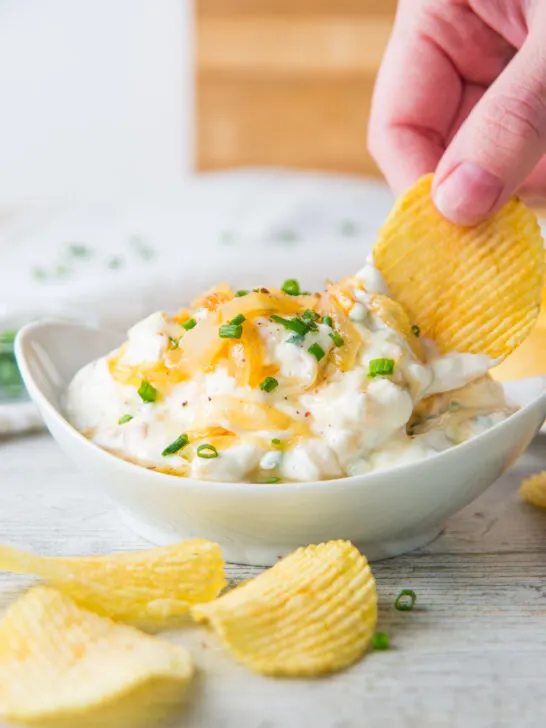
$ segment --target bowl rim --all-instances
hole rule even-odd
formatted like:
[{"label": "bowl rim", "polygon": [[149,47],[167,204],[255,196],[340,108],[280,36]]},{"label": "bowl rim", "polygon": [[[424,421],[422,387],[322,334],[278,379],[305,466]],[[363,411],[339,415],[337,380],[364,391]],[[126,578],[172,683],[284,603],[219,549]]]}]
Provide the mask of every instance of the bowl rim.
[{"label": "bowl rim", "polygon": [[226,492],[230,490],[234,492],[251,490],[255,493],[284,492],[299,492],[303,490],[322,490],[334,487],[363,488],[372,484],[368,481],[387,478],[392,475],[399,477],[402,472],[407,474],[408,480],[425,465],[456,459],[464,453],[480,448],[484,441],[493,438],[500,428],[514,426],[525,417],[530,408],[538,408],[543,401],[546,416],[546,374],[528,379],[542,382],[543,387],[539,396],[487,430],[459,444],[436,453],[424,459],[369,473],[314,481],[292,481],[284,483],[261,483],[203,480],[161,472],[120,457],[95,443],[80,432],[66,419],[61,410],[50,402],[35,382],[27,362],[24,349],[35,330],[43,329],[49,326],[71,327],[91,331],[101,331],[114,335],[123,336],[123,332],[95,328],[75,323],[52,319],[46,319],[30,323],[22,327],[17,334],[14,345],[16,359],[26,387],[32,400],[40,410],[44,410],[85,447],[92,451],[96,457],[127,470],[130,475],[138,472],[143,476],[145,472],[148,478],[172,486],[177,483],[183,488]]}]

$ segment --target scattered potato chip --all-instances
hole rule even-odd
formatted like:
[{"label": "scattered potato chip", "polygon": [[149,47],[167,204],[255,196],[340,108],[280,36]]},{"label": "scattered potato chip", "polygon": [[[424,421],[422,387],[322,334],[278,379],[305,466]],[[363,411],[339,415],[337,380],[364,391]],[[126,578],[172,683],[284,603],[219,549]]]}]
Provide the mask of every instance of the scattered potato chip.
[{"label": "scattered potato chip", "polygon": [[443,352],[452,351],[488,354],[493,359],[505,357],[526,338],[536,321],[539,312],[544,274],[544,255],[543,242],[536,216],[518,198],[513,198],[488,220],[476,226],[465,228],[454,225],[443,218],[434,206],[431,195],[432,175],[426,175],[398,200],[386,223],[380,231],[374,250],[375,265],[383,275],[393,297],[403,304],[424,335],[434,339]]},{"label": "scattered potato chip", "polygon": [[519,495],[526,501],[532,505],[542,508],[546,508],[546,471],[542,471],[523,480],[519,490]]},{"label": "scattered potato chip", "polygon": [[295,676],[316,675],[341,669],[360,658],[370,644],[377,620],[377,598],[374,578],[366,560],[350,542],[332,541],[299,549],[259,576],[242,585],[215,601],[192,608],[191,612],[196,620],[210,623],[233,655],[255,671],[263,674]]},{"label": "scattered potato chip", "polygon": [[191,657],[184,649],[78,607],[71,599],[50,587],[35,587],[10,607],[0,625],[0,714],[14,721],[29,722],[75,717],[113,702],[153,681],[175,681],[182,692],[194,674]]},{"label": "scattered potato chip", "polygon": [[160,620],[187,612],[191,605],[215,599],[225,585],[224,564],[219,546],[211,542],[196,539],[181,542],[170,546],[134,552],[88,557],[42,557],[5,546],[0,546],[0,569],[14,572],[35,574],[68,595],[79,604],[100,614],[123,620]]}]

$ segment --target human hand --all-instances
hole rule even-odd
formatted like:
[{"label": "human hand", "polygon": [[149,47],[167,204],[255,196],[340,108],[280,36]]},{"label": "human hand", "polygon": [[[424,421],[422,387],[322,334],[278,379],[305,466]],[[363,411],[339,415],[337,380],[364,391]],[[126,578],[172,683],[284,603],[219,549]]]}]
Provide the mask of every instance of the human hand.
[{"label": "human hand", "polygon": [[476,224],[500,207],[516,190],[530,202],[546,201],[546,110],[546,0],[400,0],[394,27],[376,83],[368,135],[369,149],[395,192],[399,194],[422,175],[435,170],[433,198],[440,212],[453,222],[464,225]]}]

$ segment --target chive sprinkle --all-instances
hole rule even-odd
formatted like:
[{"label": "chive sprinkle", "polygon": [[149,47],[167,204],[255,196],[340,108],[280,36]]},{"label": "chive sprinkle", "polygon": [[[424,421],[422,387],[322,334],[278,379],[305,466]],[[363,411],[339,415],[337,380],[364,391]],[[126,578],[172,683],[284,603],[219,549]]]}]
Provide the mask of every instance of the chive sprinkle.
[{"label": "chive sprinkle", "polygon": [[314,322],[320,319],[320,315],[316,312],[310,309],[306,309],[302,315],[302,319],[307,322],[310,321]]},{"label": "chive sprinkle", "polygon": [[420,327],[416,325],[412,325],[411,328],[412,331],[414,335],[418,338],[420,335]]},{"label": "chive sprinkle", "polygon": [[409,589],[402,589],[395,601],[394,607],[399,611],[411,611],[416,603],[417,598],[416,594],[413,590]]},{"label": "chive sprinkle", "polygon": [[155,402],[157,397],[157,391],[155,387],[146,380],[142,380],[141,384],[138,390],[138,393],[142,400],[143,401],[148,403]]},{"label": "chive sprinkle", "polygon": [[182,434],[162,451],[162,456],[166,456],[175,454],[189,443],[189,438],[187,434]]},{"label": "chive sprinkle", "polygon": [[305,336],[306,333],[308,333],[308,326],[304,321],[297,317],[291,319],[287,319],[282,317],[275,314],[271,314],[271,319],[285,327],[287,329],[293,331],[301,336]]},{"label": "chive sprinkle", "polygon": [[333,319],[329,316],[324,316],[323,319],[323,323],[331,328],[334,328]]},{"label": "chive sprinkle", "polygon": [[279,482],[281,478],[273,476],[272,477],[268,477],[264,478],[259,482],[262,484],[274,484]]},{"label": "chive sprinkle", "polygon": [[279,384],[278,380],[270,376],[268,376],[262,381],[260,385],[260,389],[268,393],[272,391],[277,388]]},{"label": "chive sprinkle", "polygon": [[344,340],[338,332],[334,330],[334,331],[330,332],[329,335],[336,347],[340,347],[344,345]]},{"label": "chive sprinkle", "polygon": [[180,338],[175,338],[171,336],[168,336],[169,346],[170,349],[175,349],[179,348],[179,344]]},{"label": "chive sprinkle", "polygon": [[301,345],[304,339],[305,338],[301,335],[297,334],[294,334],[287,339],[287,343],[290,343],[296,345]]},{"label": "chive sprinkle", "polygon": [[389,649],[389,637],[387,633],[383,632],[376,632],[372,638],[372,645],[374,650],[385,650]]},{"label": "chive sprinkle", "polygon": [[296,279],[287,279],[283,284],[281,291],[288,295],[295,296],[300,295],[301,291],[299,283]]},{"label": "chive sprinkle", "polygon": [[383,376],[392,375],[394,370],[394,360],[389,358],[377,358],[379,359],[374,359],[369,362],[368,377],[373,378],[377,376]]},{"label": "chive sprinkle", "polygon": [[197,321],[193,318],[191,318],[181,324],[183,328],[188,331],[192,329],[197,325]]},{"label": "chive sprinkle", "polygon": [[308,352],[314,356],[319,362],[325,355],[325,353],[318,343],[314,343],[308,348]]},{"label": "chive sprinkle", "polygon": [[271,442],[272,442],[273,445],[277,446],[281,445],[281,440],[277,438],[273,438]]},{"label": "chive sprinkle", "polygon": [[218,331],[220,338],[230,338],[237,339],[241,338],[242,334],[242,325],[232,324],[225,324],[220,326]]},{"label": "chive sprinkle", "polygon": [[230,324],[235,325],[239,325],[246,321],[246,317],[242,314],[239,314],[230,321],[229,322]]},{"label": "chive sprinkle", "polygon": [[205,459],[213,459],[219,457],[219,454],[217,450],[213,445],[204,443],[197,448],[197,453],[198,457]]},{"label": "chive sprinkle", "polygon": [[126,423],[133,419],[133,416],[129,414],[125,414],[118,420],[118,424],[121,425]]},{"label": "chive sprinkle", "polygon": [[238,290],[235,294],[236,297],[242,297],[248,295],[249,291],[250,290],[242,289],[240,290]]}]

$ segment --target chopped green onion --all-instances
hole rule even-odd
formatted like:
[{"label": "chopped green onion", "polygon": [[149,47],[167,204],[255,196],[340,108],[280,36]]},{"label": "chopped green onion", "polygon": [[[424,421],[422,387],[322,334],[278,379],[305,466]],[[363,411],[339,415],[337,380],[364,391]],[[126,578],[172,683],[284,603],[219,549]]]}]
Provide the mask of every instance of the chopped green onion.
[{"label": "chopped green onion", "polygon": [[340,347],[344,345],[344,340],[338,332],[334,330],[334,331],[330,332],[329,335],[336,347]]},{"label": "chopped green onion", "polygon": [[235,325],[239,325],[246,321],[246,317],[242,314],[239,314],[229,322],[230,324]]},{"label": "chopped green onion", "polygon": [[148,403],[155,402],[157,397],[157,391],[155,387],[147,381],[143,380],[138,390],[139,395],[143,401]]},{"label": "chopped green onion", "polygon": [[319,362],[325,355],[325,353],[318,343],[314,343],[308,348],[308,352],[314,356]]},{"label": "chopped green onion", "polygon": [[271,319],[285,327],[287,329],[293,331],[301,336],[305,336],[308,332],[308,325],[304,321],[297,317],[291,319],[287,319],[277,315],[271,314]]},{"label": "chopped green onion", "polygon": [[179,348],[179,344],[180,338],[176,338],[169,336],[168,335],[169,347],[171,349],[175,349]]},{"label": "chopped green onion", "polygon": [[92,252],[90,248],[84,244],[78,243],[73,243],[68,246],[68,251],[71,256],[77,258],[86,258],[91,256]]},{"label": "chopped green onion", "polygon": [[187,434],[182,434],[162,451],[162,456],[166,456],[175,454],[189,443],[189,438]]},{"label": "chopped green onion", "polygon": [[392,375],[394,370],[394,360],[389,358],[377,358],[379,359],[374,359],[369,362],[368,376],[371,377]]},{"label": "chopped green onion", "polygon": [[324,316],[323,319],[323,323],[331,328],[335,327],[334,326],[333,319],[329,316]]},{"label": "chopped green onion", "polygon": [[274,484],[279,482],[281,478],[274,476],[270,477],[263,478],[260,482],[262,484]]},{"label": "chopped green onion", "polygon": [[372,638],[372,645],[374,650],[385,650],[389,649],[389,635],[384,632],[376,632]]},{"label": "chopped green onion", "polygon": [[395,608],[399,611],[411,611],[415,604],[417,599],[416,594],[413,590],[409,589],[402,589],[395,601]]},{"label": "chopped green onion", "polygon": [[133,416],[129,414],[125,414],[118,420],[118,424],[120,425],[124,424],[133,419]]},{"label": "chopped green onion", "polygon": [[272,391],[277,388],[279,384],[278,380],[270,376],[268,376],[262,381],[260,385],[260,389],[268,393]]},{"label": "chopped green onion", "polygon": [[298,334],[294,334],[287,339],[287,343],[290,343],[296,345],[301,345],[304,339],[304,337],[303,336]]},{"label": "chopped green onion", "polygon": [[277,438],[273,438],[271,442],[272,442],[273,445],[277,446],[281,445],[281,440]]},{"label": "chopped green onion", "polygon": [[249,291],[250,290],[240,289],[242,290],[238,290],[235,294],[236,297],[242,297],[248,295]]},{"label": "chopped green onion", "polygon": [[411,328],[412,331],[414,335],[418,338],[420,335],[420,327],[416,325],[412,325]]},{"label": "chopped green onion", "polygon": [[229,324],[225,324],[220,326],[218,331],[221,338],[230,338],[237,339],[241,338],[242,334],[242,325]]},{"label": "chopped green onion", "polygon": [[287,279],[284,283],[281,289],[286,295],[296,296],[300,295],[301,291],[299,283],[296,279]]},{"label": "chopped green onion", "polygon": [[308,321],[316,321],[320,319],[320,315],[316,312],[310,309],[306,309],[302,315],[302,319],[307,322]]},{"label": "chopped green onion", "polygon": [[182,323],[182,327],[186,330],[188,331],[194,328],[197,324],[197,323],[196,319],[192,318],[191,318],[186,321]]},{"label": "chopped green onion", "polygon": [[197,449],[197,453],[198,457],[205,459],[213,459],[219,457],[219,454],[217,450],[213,445],[207,444],[201,444]]}]

